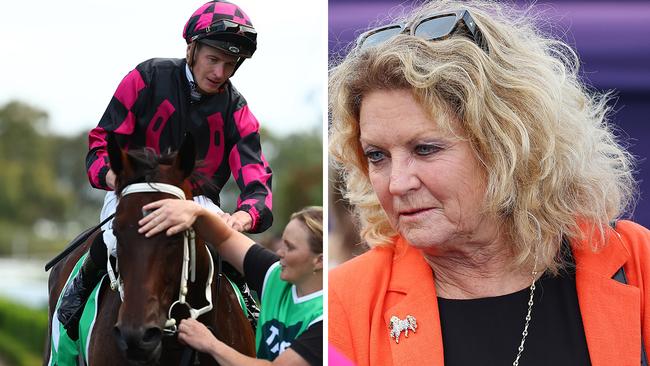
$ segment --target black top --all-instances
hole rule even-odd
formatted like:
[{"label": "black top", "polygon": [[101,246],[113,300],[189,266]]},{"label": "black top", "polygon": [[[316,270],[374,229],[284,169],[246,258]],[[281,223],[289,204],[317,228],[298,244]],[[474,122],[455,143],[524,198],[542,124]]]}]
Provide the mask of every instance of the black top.
[{"label": "black top", "polygon": [[[244,259],[244,272],[247,283],[251,289],[261,295],[265,276],[270,266],[279,260],[279,257],[269,250],[259,245],[254,245],[247,252]],[[323,343],[323,322],[319,321],[309,327],[292,342],[290,347],[311,365],[322,365]]]},{"label": "black top", "polygon": [[[443,340],[445,365],[511,365],[516,357],[522,337],[531,289],[527,288],[520,291],[503,296],[466,300],[454,300],[438,298]],[[574,269],[561,271],[560,276],[554,277],[546,273],[537,281],[528,333],[519,364],[523,366],[539,365],[570,366],[591,365],[584,332],[576,290]]]}]

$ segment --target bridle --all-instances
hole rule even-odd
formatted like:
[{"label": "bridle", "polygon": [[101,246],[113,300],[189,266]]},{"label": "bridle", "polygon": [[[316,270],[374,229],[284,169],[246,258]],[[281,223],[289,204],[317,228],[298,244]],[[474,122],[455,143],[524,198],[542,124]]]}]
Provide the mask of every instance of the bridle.
[{"label": "bridle", "polygon": [[[206,244],[206,249],[209,259],[209,272],[205,288],[205,296],[208,304],[200,309],[195,309],[185,300],[188,292],[188,280],[194,283],[196,279],[196,236],[193,228],[189,228],[183,234],[183,261],[182,265],[180,287],[178,300],[171,304],[168,313],[168,317],[165,323],[163,331],[168,334],[174,335],[177,331],[177,327],[176,320],[171,316],[173,308],[177,305],[185,305],[188,309],[191,319],[195,319],[213,309],[211,284],[214,273],[214,265],[212,255]],[[182,189],[170,184],[158,183],[136,183],[126,186],[122,191],[122,196],[134,193],[143,193],[150,192],[167,193],[185,201],[186,197]],[[107,268],[111,289],[119,292],[121,300],[124,301],[124,290],[123,281],[119,273],[118,261],[116,257],[115,272],[109,260],[107,264]],[[142,212],[146,216],[149,212]],[[118,273],[117,278],[114,272]]]}]

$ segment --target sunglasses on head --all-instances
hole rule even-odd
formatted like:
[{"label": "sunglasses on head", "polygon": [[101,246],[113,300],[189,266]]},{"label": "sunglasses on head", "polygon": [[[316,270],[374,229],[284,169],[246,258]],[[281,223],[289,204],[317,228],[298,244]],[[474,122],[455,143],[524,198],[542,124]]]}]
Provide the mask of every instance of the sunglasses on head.
[{"label": "sunglasses on head", "polygon": [[356,48],[360,50],[375,46],[384,42],[399,34],[407,34],[421,38],[430,41],[445,39],[457,33],[466,35],[471,39],[482,49],[489,54],[487,43],[485,43],[481,32],[468,10],[459,10],[435,13],[419,19],[411,23],[404,23],[387,25],[373,29],[362,34],[358,37]]}]

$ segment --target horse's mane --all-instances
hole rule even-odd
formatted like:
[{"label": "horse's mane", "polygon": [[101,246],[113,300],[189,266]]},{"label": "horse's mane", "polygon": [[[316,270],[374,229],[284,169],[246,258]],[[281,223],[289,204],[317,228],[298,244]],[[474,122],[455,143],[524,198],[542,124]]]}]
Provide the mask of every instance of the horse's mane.
[{"label": "horse's mane", "polygon": [[[145,183],[158,182],[160,179],[160,165],[172,165],[176,158],[178,152],[171,152],[159,154],[152,148],[147,147],[141,149],[133,150],[126,152],[128,159],[132,165],[133,173],[129,178],[120,184],[120,188],[115,192],[119,197],[121,194],[121,190],[128,185],[136,183]],[[214,188],[215,186],[207,176],[199,171],[205,165],[203,159],[196,162],[194,170],[187,179],[190,183],[192,187],[193,193],[200,191],[205,187]]]}]

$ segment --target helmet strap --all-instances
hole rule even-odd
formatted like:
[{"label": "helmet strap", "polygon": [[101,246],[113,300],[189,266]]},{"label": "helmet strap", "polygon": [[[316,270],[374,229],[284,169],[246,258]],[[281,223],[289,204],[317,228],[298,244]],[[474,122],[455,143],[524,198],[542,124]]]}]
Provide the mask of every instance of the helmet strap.
[{"label": "helmet strap", "polygon": [[246,59],[247,58],[241,57],[240,57],[230,77],[232,78],[235,74],[238,69],[243,63]]},{"label": "helmet strap", "polygon": [[195,60],[196,51],[197,47],[197,42],[195,41],[193,42],[191,42],[189,46],[191,48],[190,49],[188,53],[188,57],[187,64],[189,65],[190,69],[190,71],[193,67]]}]

